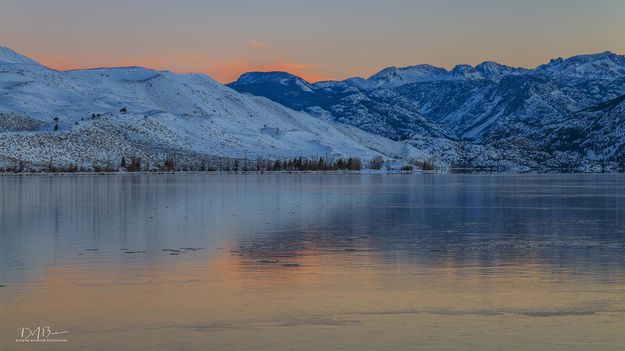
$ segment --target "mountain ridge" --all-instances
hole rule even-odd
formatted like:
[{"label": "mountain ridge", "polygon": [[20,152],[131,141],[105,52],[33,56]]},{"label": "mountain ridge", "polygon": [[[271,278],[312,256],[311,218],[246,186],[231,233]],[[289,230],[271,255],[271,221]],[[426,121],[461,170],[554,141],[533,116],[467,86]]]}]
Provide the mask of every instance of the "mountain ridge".
[{"label": "mountain ridge", "polygon": [[151,164],[162,162],[167,155],[176,154],[181,161],[193,164],[209,158],[278,159],[293,157],[358,157],[366,160],[375,156],[431,163],[443,169],[454,167],[505,170],[509,171],[563,169],[593,170],[612,169],[624,162],[625,57],[608,52],[553,60],[532,70],[511,67],[488,61],[476,66],[460,65],[449,71],[428,65],[412,66],[406,69],[391,68],[371,77],[378,81],[371,84],[360,78],[312,83],[286,72],[252,72],[241,75],[240,79],[226,86],[203,74],[194,73],[182,74],[133,66],[60,71],[50,69],[7,48],[0,50],[0,166],[22,162],[39,167],[52,162],[79,164],[114,164],[125,156],[138,155]]},{"label": "mountain ridge", "polygon": [[[308,84],[313,84],[329,82],[345,82],[349,84],[352,81],[362,81],[359,83],[353,84],[361,87],[368,86],[361,83],[372,80],[381,80],[388,79],[389,76],[401,76],[401,72],[408,72],[412,75],[412,79],[403,78],[406,84],[439,80],[456,79],[462,79],[462,73],[468,70],[477,72],[480,79],[495,79],[505,75],[520,74],[528,74],[545,72],[549,71],[552,67],[559,67],[563,64],[571,65],[576,64],[590,63],[601,60],[609,60],[621,62],[625,66],[625,55],[620,55],[610,51],[606,51],[597,53],[573,55],[565,59],[561,57],[551,60],[547,63],[540,64],[533,68],[517,67],[511,66],[493,61],[487,60],[474,66],[469,64],[458,64],[450,70],[443,67],[439,67],[429,64],[420,64],[402,67],[390,66],[382,69],[367,78],[359,77],[352,77],[342,80],[321,81],[312,83],[296,75],[286,71],[271,71],[265,72],[261,71],[247,72],[242,73],[237,80],[225,84],[229,85],[240,81],[241,77],[251,73],[257,74],[270,73],[276,73],[287,74],[297,78]],[[620,71],[618,75],[625,75],[625,71]],[[396,87],[400,85],[393,85],[390,87]],[[372,86],[375,88],[381,87],[379,86]]]},{"label": "mountain ridge", "polygon": [[[239,91],[267,97],[303,111],[317,111],[318,116],[338,120],[386,137],[400,139],[422,148],[430,144],[440,145],[440,149],[455,150],[454,155],[472,159],[471,152],[462,151],[468,145],[484,146],[492,154],[507,152],[514,162],[533,168],[542,166],[559,167],[572,164],[590,164],[603,157],[614,160],[619,158],[607,147],[599,148],[590,155],[585,148],[590,148],[592,144],[605,145],[600,134],[594,133],[593,140],[578,144],[578,149],[568,148],[565,154],[551,152],[550,144],[563,144],[568,138],[562,125],[576,119],[583,119],[582,113],[609,103],[625,93],[625,57],[610,52],[554,59],[533,69],[515,68],[488,61],[475,66],[459,65],[450,70],[429,65],[419,65],[400,68],[390,66],[367,79],[355,77],[342,81],[310,83],[298,77],[290,78],[306,84],[314,93],[301,94],[296,92],[297,88],[286,85],[275,86],[267,93],[260,73],[256,72],[256,84],[240,84],[239,80],[228,85]],[[376,118],[376,123],[369,122],[363,127],[366,116],[350,112],[356,109],[363,110],[363,102],[377,95],[392,96],[393,100],[380,100],[376,110],[389,112]],[[410,123],[401,123],[408,120],[408,115],[417,116],[440,133],[428,134],[416,128],[413,134],[403,132],[414,128]],[[389,114],[398,117],[391,129],[383,122]],[[393,110],[396,106],[409,107],[410,114],[404,115]],[[608,133],[610,126],[603,126],[614,142],[619,138],[618,134]],[[341,98],[332,90],[344,86],[350,89],[343,89]],[[559,129],[550,129],[550,125],[559,125]],[[437,154],[446,159],[451,155]],[[609,120],[621,121],[616,117]]]}]

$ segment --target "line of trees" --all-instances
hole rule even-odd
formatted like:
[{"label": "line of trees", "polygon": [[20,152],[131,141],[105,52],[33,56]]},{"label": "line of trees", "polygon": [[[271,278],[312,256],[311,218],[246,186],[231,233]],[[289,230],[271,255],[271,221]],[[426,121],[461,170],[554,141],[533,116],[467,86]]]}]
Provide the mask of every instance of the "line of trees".
[{"label": "line of trees", "polygon": [[102,173],[109,172],[173,172],[177,171],[208,172],[220,171],[225,172],[285,172],[308,171],[356,171],[362,169],[362,161],[358,158],[350,158],[328,159],[321,157],[317,159],[310,159],[302,157],[272,160],[264,159],[250,160],[246,159],[214,158],[200,157],[179,159],[174,155],[168,155],[162,162],[150,163],[137,156],[123,156],[117,164],[109,162],[99,163],[88,166],[81,166],[75,163],[65,164],[56,164],[51,161],[43,167],[27,167],[23,161],[18,162],[14,167],[0,168],[0,172],[22,173],[27,172],[63,173],[92,172]]},{"label": "line of trees", "polygon": [[261,162],[257,164],[258,170],[263,171],[327,171],[348,170],[353,171],[360,170],[362,167],[361,159],[355,158],[326,159],[321,157],[317,160],[306,159],[301,157],[298,158]]},{"label": "line of trees", "polygon": [[[79,165],[74,163],[61,165],[50,161],[47,165],[40,167],[26,166],[22,160],[12,167],[0,168],[0,172],[22,173],[27,172],[64,173],[89,172],[103,173],[110,172],[213,172],[217,171],[241,173],[252,172],[295,172],[318,171],[359,171],[364,167],[361,159],[353,157],[349,158],[331,158],[321,157],[312,159],[301,157],[278,159],[259,159],[253,160],[198,156],[194,157],[178,157],[174,154],[169,154],[162,161],[151,163],[138,156],[123,156],[117,164],[110,162],[104,162],[91,165]],[[376,156],[366,164],[366,168],[379,170],[386,166],[390,168],[382,156]],[[435,169],[431,163],[425,162],[414,162],[406,165],[400,170],[405,171],[412,171],[416,168],[427,170]]]},{"label": "line of trees", "polygon": [[241,159],[219,158],[211,160],[205,159],[195,162],[186,162],[182,165],[179,165],[175,157],[170,155],[162,164],[155,165],[158,171],[213,171],[236,172],[263,172],[296,171],[316,171],[359,170],[363,167],[360,158],[351,158],[329,159],[321,157],[318,159],[310,159],[301,157],[278,160],[259,159],[255,160]]}]

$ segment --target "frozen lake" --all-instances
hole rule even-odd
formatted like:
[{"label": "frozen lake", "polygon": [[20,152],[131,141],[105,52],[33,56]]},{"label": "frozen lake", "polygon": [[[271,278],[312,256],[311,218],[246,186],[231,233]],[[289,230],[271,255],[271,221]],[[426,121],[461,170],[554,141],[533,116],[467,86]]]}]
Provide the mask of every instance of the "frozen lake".
[{"label": "frozen lake", "polygon": [[[304,175],[152,175],[0,177],[0,350],[242,350],[625,350],[625,175]],[[18,343],[19,328],[32,328],[48,326],[67,342]]]}]

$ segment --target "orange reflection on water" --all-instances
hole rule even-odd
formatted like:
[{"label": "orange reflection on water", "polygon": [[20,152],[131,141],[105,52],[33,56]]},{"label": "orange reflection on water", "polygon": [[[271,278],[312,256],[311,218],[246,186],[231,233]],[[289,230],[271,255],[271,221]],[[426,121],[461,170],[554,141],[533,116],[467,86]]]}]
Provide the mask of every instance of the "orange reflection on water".
[{"label": "orange reflection on water", "polygon": [[452,260],[430,265],[415,265],[399,260],[383,263],[377,252],[364,248],[356,251],[326,250],[311,245],[287,251],[225,249],[185,256],[169,256],[166,252],[152,253],[154,259],[146,263],[141,256],[120,256],[117,260],[138,260],[113,270],[101,265],[58,265],[46,272],[45,278],[33,284],[2,288],[0,350],[32,349],[33,345],[14,343],[16,328],[45,324],[59,330],[69,330],[68,343],[37,345],[49,350],[158,350],[183,349],[214,350],[272,350],[287,349],[310,350],[342,349],[355,350],[409,349],[442,350],[538,350],[569,350],[573,349],[614,350],[625,345],[625,290],[623,286],[576,276],[566,272],[555,274],[534,262],[512,262],[485,270],[477,265],[456,265]]}]

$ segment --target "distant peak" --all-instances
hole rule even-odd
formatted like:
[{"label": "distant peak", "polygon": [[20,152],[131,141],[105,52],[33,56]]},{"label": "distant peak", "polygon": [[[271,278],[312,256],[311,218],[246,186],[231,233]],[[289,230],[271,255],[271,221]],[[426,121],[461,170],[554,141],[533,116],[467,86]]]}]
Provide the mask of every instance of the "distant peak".
[{"label": "distant peak", "polygon": [[485,62],[478,64],[475,68],[483,78],[496,81],[500,79],[505,76],[521,74],[527,70],[523,68],[512,67],[492,61],[485,61]]},{"label": "distant peak", "polygon": [[287,72],[279,71],[273,71],[271,72],[248,72],[243,74],[234,82],[227,84],[230,87],[246,85],[271,84],[278,84],[284,86],[295,86],[299,89],[310,93],[313,89],[313,85],[301,78]]},{"label": "distant peak", "polygon": [[588,54],[584,54],[572,56],[566,59],[559,57],[558,59],[552,60],[551,59],[550,63],[574,62],[589,62],[606,59],[616,59],[622,57],[610,51],[599,52],[601,53]]},{"label": "distant peak", "polygon": [[564,59],[561,57],[557,57],[559,58],[551,59],[549,63],[550,64],[555,64],[559,63],[564,62]]},{"label": "distant peak", "polygon": [[508,67],[508,66],[498,63],[494,61],[484,61],[476,66],[476,68],[479,67]]},{"label": "distant peak", "polygon": [[394,72],[398,73],[402,72],[419,71],[436,71],[438,72],[443,71],[447,71],[443,68],[438,67],[428,64],[419,64],[415,65],[402,67],[391,66],[384,69],[377,73],[376,75]]},{"label": "distant peak", "polygon": [[571,57],[572,59],[579,58],[601,58],[619,56],[614,53],[610,51],[599,52],[601,53],[588,54],[578,55]]},{"label": "distant peak", "polygon": [[561,58],[553,59],[547,64],[539,66],[536,70],[541,73],[561,77],[571,77],[589,79],[602,79],[613,80],[625,75],[625,56],[620,56],[610,51],[605,51],[600,53],[577,55],[565,59]]},{"label": "distant peak", "polygon": [[237,80],[232,83],[239,83],[244,84],[253,83],[274,81],[291,80],[298,80],[307,83],[305,80],[290,73],[281,71],[272,71],[266,72],[256,71],[254,72],[248,72],[241,74]]},{"label": "distant peak", "polygon": [[450,74],[446,69],[425,64],[411,66],[398,68],[394,66],[386,68],[370,77],[367,81],[367,85],[370,87],[394,87],[407,84],[425,81],[445,79],[443,78]]},{"label": "distant peak", "polygon": [[455,66],[451,71],[452,74],[457,74],[464,75],[466,74],[475,72],[475,68],[472,66],[468,64],[459,64]]},{"label": "distant peak", "polygon": [[600,57],[613,57],[620,56],[615,53],[611,51],[607,50],[609,51],[600,52],[602,53],[595,54],[595,56]]},{"label": "distant peak", "polygon": [[294,75],[288,72],[282,71],[250,71],[252,72],[247,72],[242,74],[241,76],[294,76]]},{"label": "distant peak", "polygon": [[454,70],[458,70],[461,71],[473,69],[474,67],[468,64],[459,64],[455,66],[452,71]]},{"label": "distant peak", "polygon": [[503,64],[493,61],[484,61],[476,66],[476,69],[502,69],[511,71],[515,71],[526,70],[525,68],[515,67]]}]

